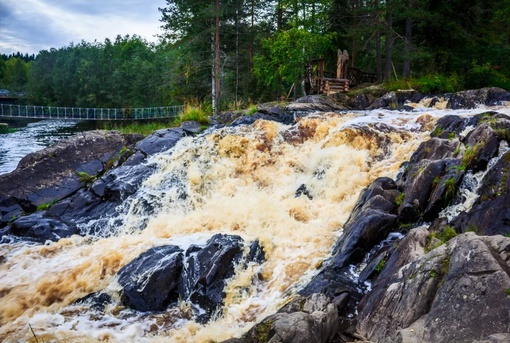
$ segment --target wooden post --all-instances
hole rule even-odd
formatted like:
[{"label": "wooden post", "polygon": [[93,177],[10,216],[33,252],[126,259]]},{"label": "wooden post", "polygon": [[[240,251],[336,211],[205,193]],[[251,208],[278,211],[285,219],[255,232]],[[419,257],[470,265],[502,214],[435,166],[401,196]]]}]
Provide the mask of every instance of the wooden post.
[{"label": "wooden post", "polygon": [[342,56],[342,65],[343,67],[341,77],[343,79],[347,79],[348,77],[347,73],[348,69],[348,65],[347,62],[349,59],[349,55],[347,51],[348,50],[344,50]]},{"label": "wooden post", "polygon": [[342,72],[342,65],[343,61],[342,56],[342,52],[339,48],[337,51],[337,65],[336,78],[339,79],[341,78]]},{"label": "wooden post", "polygon": [[339,79],[346,79],[347,77],[347,69],[348,67],[347,62],[349,58],[349,56],[347,50],[341,51],[341,49],[337,49],[337,65],[336,78]]}]

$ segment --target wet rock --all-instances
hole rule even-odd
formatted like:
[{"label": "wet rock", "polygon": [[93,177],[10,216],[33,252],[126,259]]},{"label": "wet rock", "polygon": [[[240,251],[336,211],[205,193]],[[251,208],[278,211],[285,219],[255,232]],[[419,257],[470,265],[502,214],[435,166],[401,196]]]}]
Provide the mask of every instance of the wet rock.
[{"label": "wet rock", "polygon": [[485,88],[472,90],[468,90],[455,93],[452,96],[448,101],[447,108],[456,109],[467,109],[476,108],[479,104],[485,105],[489,105],[502,104],[510,98],[510,94],[504,90],[499,88],[491,87],[493,88]]},{"label": "wet rock", "polygon": [[40,243],[44,243],[48,240],[53,241],[58,241],[59,239],[69,237],[75,234],[79,234],[78,228],[73,224],[62,221],[62,219],[46,211],[42,211],[33,214],[21,217],[10,224],[10,228],[7,233],[17,237]]},{"label": "wet rock", "polygon": [[303,184],[296,190],[295,195],[295,197],[299,197],[303,195],[307,197],[309,198],[307,199],[313,200],[313,198],[309,191],[308,190],[305,184]]},{"label": "wet rock", "polygon": [[375,109],[379,108],[394,109],[401,109],[405,106],[406,102],[419,102],[423,96],[422,94],[413,90],[408,90],[404,91],[393,91],[385,94],[378,99],[372,102],[368,109]]},{"label": "wet rock", "polygon": [[85,305],[97,311],[104,311],[104,310],[106,306],[107,305],[112,302],[112,300],[111,296],[105,293],[100,292],[96,292],[88,295],[76,301],[75,304],[80,304]]},{"label": "wet rock", "polygon": [[479,196],[469,211],[462,213],[455,219],[454,224],[461,232],[474,231],[482,235],[510,234],[510,209],[508,205],[510,202],[510,182],[509,178],[510,162],[510,151],[505,153],[492,169],[488,171],[478,192]]},{"label": "wet rock", "polygon": [[185,135],[185,131],[181,128],[169,128],[155,131],[150,135],[136,144],[135,149],[140,151],[146,156],[155,154],[169,149],[174,146]]},{"label": "wet rock", "polygon": [[459,134],[465,130],[468,125],[470,125],[470,120],[465,118],[460,117],[456,115],[447,115],[442,117],[437,121],[435,130],[431,134],[431,136],[438,136],[441,138],[448,138],[448,134],[452,133]]},{"label": "wet rock", "polygon": [[299,297],[283,308],[278,313],[266,318],[252,328],[238,341],[248,343],[260,343],[264,342],[279,343],[317,343],[328,342],[335,337],[338,331],[338,314],[336,305],[331,302],[331,299],[322,294],[313,294],[308,297]]},{"label": "wet rock", "polygon": [[12,202],[14,198],[16,203],[26,213],[33,213],[38,206],[55,202],[73,194],[85,186],[87,182],[78,176],[76,172],[83,172],[91,180],[107,170],[119,156],[120,152],[132,140],[132,136],[128,139],[116,131],[88,131],[76,135],[60,142],[58,144],[28,155],[20,161],[17,169],[11,173],[0,175],[0,204],[8,202],[8,209],[0,205],[0,212],[3,213],[1,225],[5,225],[6,216],[18,215],[10,212],[14,210]]},{"label": "wet rock", "polygon": [[139,311],[161,311],[167,308],[168,305],[178,300],[179,296],[178,288],[181,282],[181,273],[183,266],[183,257],[182,250],[176,246],[169,245],[150,249],[139,256],[120,270],[118,274],[118,279],[119,283],[122,287],[122,301],[124,305]]},{"label": "wet rock", "polygon": [[247,259],[248,262],[254,262],[259,264],[264,262],[266,259],[265,253],[263,248],[260,243],[259,240],[256,240],[251,243]]},{"label": "wet rock", "polygon": [[202,125],[199,123],[195,121],[186,121],[181,124],[180,128],[183,129],[186,134],[190,134],[193,135],[201,132],[202,130]]},{"label": "wet rock", "polygon": [[284,108],[288,111],[301,112],[313,112],[317,111],[328,112],[332,112],[346,109],[346,107],[337,102],[332,98],[319,95],[310,95],[308,96],[304,96],[289,104]]},{"label": "wet rock", "polygon": [[349,265],[361,262],[364,256],[377,244],[387,237],[390,230],[395,227],[397,220],[395,200],[399,193],[393,180],[389,178],[379,178],[363,191],[357,203],[344,227],[343,233],[333,250],[332,258],[324,263],[322,269],[299,294],[308,295],[315,293],[323,293],[333,298],[337,289],[347,287],[354,294],[358,293],[356,284],[352,282],[349,272]]},{"label": "wet rock", "polygon": [[397,250],[390,258],[370,293],[365,296],[360,304],[357,329],[358,333],[370,340],[378,342],[471,342],[478,339],[485,339],[491,335],[507,331],[510,318],[510,299],[506,292],[510,288],[509,263],[510,239],[500,236],[482,237],[469,233],[458,236],[428,253],[425,249],[429,238],[429,232],[424,228],[412,230],[401,242]]},{"label": "wet rock", "polygon": [[403,195],[402,203],[399,209],[400,221],[404,223],[409,223],[416,222],[418,217],[422,217],[426,220],[433,219],[444,207],[448,205],[453,198],[464,174],[459,168],[460,160],[456,159],[443,159],[441,160],[422,160],[411,168],[409,174],[402,178],[407,181],[402,185]]},{"label": "wet rock", "polygon": [[223,290],[225,285],[225,280],[231,277],[234,273],[235,264],[241,260],[244,242],[241,237],[221,234],[217,234],[210,238],[204,247],[192,246],[185,252],[185,267],[182,274],[182,283],[179,289],[182,298],[187,299],[198,306],[205,311],[199,318],[202,321],[207,321],[212,313],[222,304],[224,296]]}]

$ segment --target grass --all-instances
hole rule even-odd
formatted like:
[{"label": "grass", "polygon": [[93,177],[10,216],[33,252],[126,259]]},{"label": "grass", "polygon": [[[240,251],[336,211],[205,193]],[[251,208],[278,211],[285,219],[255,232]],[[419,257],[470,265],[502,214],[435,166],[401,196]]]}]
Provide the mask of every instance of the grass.
[{"label": "grass", "polygon": [[195,121],[201,124],[205,125],[209,125],[209,115],[207,110],[204,105],[196,104],[186,104],[182,113],[178,117],[174,123],[179,125],[174,126],[179,126],[182,122],[187,121]]},{"label": "grass", "polygon": [[106,130],[115,130],[125,134],[140,134],[147,136],[155,131],[172,127],[179,127],[184,121],[195,121],[201,124],[204,129],[210,124],[209,117],[211,110],[209,105],[205,103],[201,103],[197,101],[191,101],[184,105],[183,111],[176,118],[172,119],[147,121],[117,122],[106,122],[102,128]]},{"label": "grass", "polygon": [[403,192],[398,195],[395,201],[395,202],[397,206],[400,206],[403,202],[405,195],[405,193]]},{"label": "grass", "polygon": [[58,201],[56,200],[52,200],[52,201],[46,203],[40,204],[38,207],[37,205],[36,211],[44,211],[49,209]]},{"label": "grass", "polygon": [[428,243],[425,250],[428,252],[438,247],[447,242],[453,238],[457,235],[457,233],[454,227],[450,226],[445,226],[436,232],[432,232],[429,237]]},{"label": "grass", "polygon": [[81,182],[87,185],[91,184],[97,180],[97,176],[95,175],[91,175],[84,171],[75,171],[75,173],[80,181]]}]

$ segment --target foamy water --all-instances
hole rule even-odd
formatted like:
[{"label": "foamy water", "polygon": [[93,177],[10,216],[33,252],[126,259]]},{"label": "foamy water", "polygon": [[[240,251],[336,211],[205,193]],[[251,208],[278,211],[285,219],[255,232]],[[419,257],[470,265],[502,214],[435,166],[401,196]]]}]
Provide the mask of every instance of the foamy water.
[{"label": "foamy water", "polygon": [[[157,166],[154,173],[148,176],[140,190],[120,207],[123,217],[100,222],[112,236],[107,238],[73,237],[42,246],[18,245],[0,245],[0,340],[6,342],[35,341],[34,332],[40,342],[92,342],[108,340],[115,342],[195,342],[218,341],[239,336],[257,321],[274,312],[314,275],[316,268],[326,259],[362,189],[377,177],[385,176],[394,177],[402,163],[407,160],[433,128],[436,120],[444,111],[406,113],[378,110],[368,112],[346,113],[317,113],[292,126],[266,121],[258,121],[254,125],[234,128],[223,128],[201,136],[184,138],[170,151],[156,155],[148,162]],[[258,238],[268,259],[260,265],[252,264],[236,273],[226,286],[226,296],[224,308],[208,324],[198,324],[192,320],[191,305],[184,302],[161,313],[141,313],[124,308],[120,303],[116,273],[134,258],[152,247],[170,244],[178,245],[185,249],[191,244],[203,244],[215,233],[240,235],[247,243]],[[76,300],[98,290],[108,294],[114,299],[104,310],[93,309],[87,303],[75,304]],[[295,195],[297,189],[304,184],[312,198]]]}]

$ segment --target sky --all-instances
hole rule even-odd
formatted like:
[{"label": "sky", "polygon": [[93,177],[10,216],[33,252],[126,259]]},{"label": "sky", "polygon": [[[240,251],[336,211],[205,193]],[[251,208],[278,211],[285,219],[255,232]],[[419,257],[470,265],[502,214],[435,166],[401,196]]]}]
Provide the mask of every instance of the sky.
[{"label": "sky", "polygon": [[32,54],[36,54],[40,51],[69,46],[71,42],[78,44],[83,40],[87,42],[102,42],[107,38],[113,40],[119,35],[137,35],[149,41],[155,42],[158,40],[155,36],[162,33],[160,20],[161,14],[157,7],[165,7],[166,0],[0,0],[0,53],[7,54],[18,52]]}]

